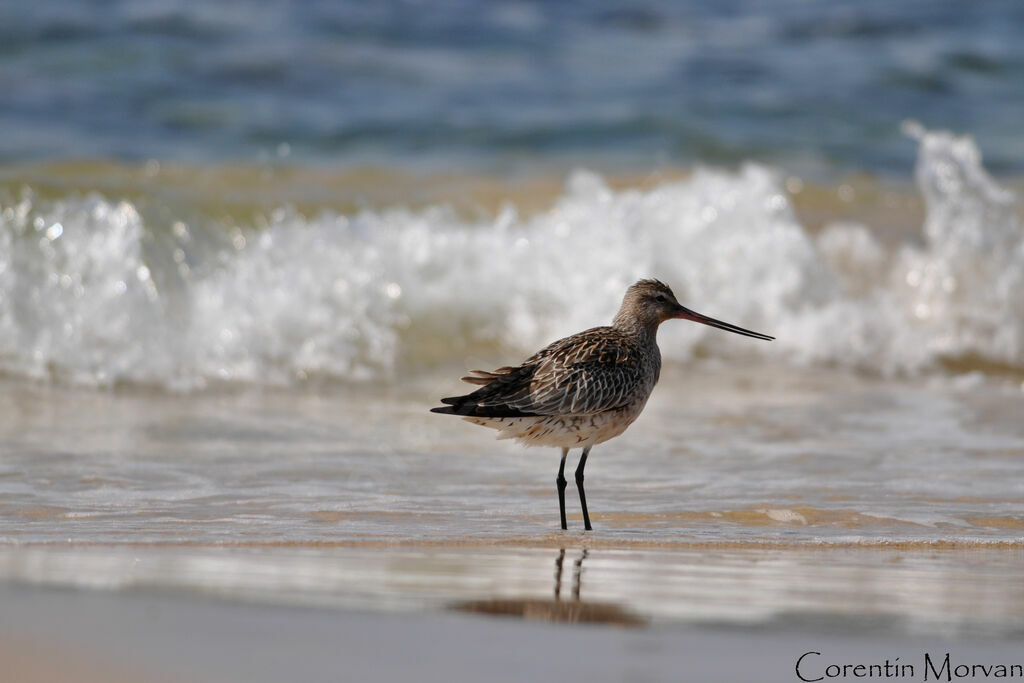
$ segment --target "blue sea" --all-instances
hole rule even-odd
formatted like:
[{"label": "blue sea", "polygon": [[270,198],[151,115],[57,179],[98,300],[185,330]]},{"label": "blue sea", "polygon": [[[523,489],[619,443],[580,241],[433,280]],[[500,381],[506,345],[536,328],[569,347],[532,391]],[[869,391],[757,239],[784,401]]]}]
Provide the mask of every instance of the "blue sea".
[{"label": "blue sea", "polygon": [[204,1],[110,0],[22,3],[6,1],[0,9],[0,161],[81,158],[253,163],[284,157],[296,163],[425,165],[431,168],[506,169],[543,162],[647,170],[665,165],[730,164],[753,160],[805,173],[864,172],[905,176],[914,162],[915,148],[899,133],[902,119],[974,135],[992,171],[1020,173],[1024,156],[1019,123],[1024,97],[1024,5],[1014,0],[949,3],[906,1],[699,0],[685,3],[596,0],[561,2],[474,0],[363,3],[328,0]]}]

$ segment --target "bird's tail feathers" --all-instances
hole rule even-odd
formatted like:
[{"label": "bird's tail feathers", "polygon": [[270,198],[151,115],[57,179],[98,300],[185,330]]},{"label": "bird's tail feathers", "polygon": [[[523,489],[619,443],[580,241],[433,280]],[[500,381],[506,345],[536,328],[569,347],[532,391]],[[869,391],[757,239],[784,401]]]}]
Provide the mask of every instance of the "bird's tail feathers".
[{"label": "bird's tail feathers", "polygon": [[537,416],[536,413],[524,411],[520,408],[510,405],[480,405],[472,394],[464,396],[442,398],[441,402],[447,405],[432,408],[431,412],[446,414],[452,414],[464,416],[497,418],[508,417],[520,417]]},{"label": "bird's tail feathers", "polygon": [[438,407],[430,408],[430,412],[445,414],[456,414],[455,408],[451,406],[442,406]]},{"label": "bird's tail feathers", "polygon": [[471,384],[485,386],[505,376],[516,368],[508,366],[492,371],[470,370],[468,375],[461,378],[462,381]]}]

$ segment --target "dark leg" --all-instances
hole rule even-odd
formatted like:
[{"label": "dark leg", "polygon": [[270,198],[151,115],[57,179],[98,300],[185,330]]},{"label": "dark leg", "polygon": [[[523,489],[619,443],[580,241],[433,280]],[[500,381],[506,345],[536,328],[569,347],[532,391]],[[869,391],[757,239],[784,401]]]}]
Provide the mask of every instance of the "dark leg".
[{"label": "dark leg", "polygon": [[584,490],[584,469],[591,446],[584,448],[575,473],[575,478],[579,494],[582,510],[585,526],[585,530],[592,530]]},{"label": "dark leg", "polygon": [[569,448],[563,448],[560,466],[556,480],[558,491],[561,522],[561,528],[567,531],[567,526],[565,508],[565,497],[564,493],[567,485],[567,481],[564,476],[564,467]]}]

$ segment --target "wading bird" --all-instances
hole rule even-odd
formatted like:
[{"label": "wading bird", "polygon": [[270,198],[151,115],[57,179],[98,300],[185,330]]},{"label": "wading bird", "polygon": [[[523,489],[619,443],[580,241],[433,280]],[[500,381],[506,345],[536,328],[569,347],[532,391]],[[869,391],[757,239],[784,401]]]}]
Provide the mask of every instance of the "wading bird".
[{"label": "wading bird", "polygon": [[470,422],[498,430],[498,439],[513,438],[529,446],[561,447],[562,456],[556,480],[562,529],[566,529],[564,464],[570,448],[583,448],[575,476],[586,530],[592,530],[584,490],[584,468],[591,448],[623,433],[642,411],[660,375],[661,359],[655,336],[660,323],[675,318],[690,320],[731,332],[769,341],[774,338],[699,314],[680,305],[668,285],[648,278],[629,287],[611,326],[596,327],[552,343],[517,366],[502,367],[491,372],[475,370],[461,380],[482,387],[466,395],[440,399],[444,406],[433,408],[432,412],[458,415]]}]

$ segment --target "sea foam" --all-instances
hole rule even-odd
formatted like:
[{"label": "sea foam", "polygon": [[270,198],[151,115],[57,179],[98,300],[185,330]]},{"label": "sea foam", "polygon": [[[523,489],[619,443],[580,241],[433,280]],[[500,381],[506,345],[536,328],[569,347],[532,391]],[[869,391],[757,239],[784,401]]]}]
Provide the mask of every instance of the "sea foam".
[{"label": "sea foam", "polygon": [[681,301],[698,311],[778,337],[768,344],[688,323],[666,324],[659,335],[663,356],[677,362],[701,355],[768,357],[780,362],[851,367],[886,374],[930,372],[957,358],[1024,369],[1024,244],[1015,198],[986,173],[973,140],[909,125],[920,146],[915,178],[927,209],[920,240],[894,247],[883,245],[869,226],[837,222],[813,235],[799,222],[779,171],[750,163],[734,171],[698,167],[686,180],[662,183],[648,190],[613,190],[593,172],[575,172],[550,210],[525,218],[509,205],[490,220],[467,221],[445,207],[306,216],[286,207],[271,213],[265,225],[240,228],[178,218],[145,218],[133,203],[99,195],[39,199],[30,189],[0,202],[0,369],[12,375],[84,385],[138,383],[188,390],[216,381],[285,384],[313,377],[394,381],[401,372],[453,358],[484,357],[507,363],[562,335],[610,321],[628,284],[641,277],[657,277],[672,285]]}]

